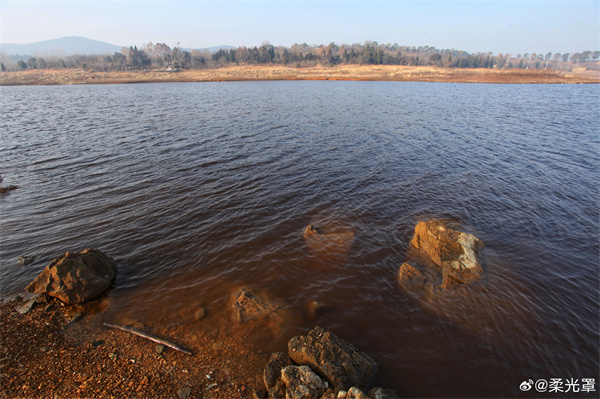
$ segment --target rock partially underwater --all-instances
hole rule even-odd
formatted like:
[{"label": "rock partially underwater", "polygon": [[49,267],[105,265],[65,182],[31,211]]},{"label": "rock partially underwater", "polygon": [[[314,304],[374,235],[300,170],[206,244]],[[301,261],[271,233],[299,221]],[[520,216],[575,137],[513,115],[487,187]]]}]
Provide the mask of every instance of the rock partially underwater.
[{"label": "rock partially underwater", "polygon": [[400,266],[398,274],[399,281],[405,290],[415,295],[424,290],[433,290],[437,289],[448,290],[480,282],[484,277],[484,272],[480,262],[479,255],[484,246],[481,240],[471,234],[459,231],[448,222],[437,220],[419,222],[415,228],[415,232],[409,244],[416,250],[417,256]]}]

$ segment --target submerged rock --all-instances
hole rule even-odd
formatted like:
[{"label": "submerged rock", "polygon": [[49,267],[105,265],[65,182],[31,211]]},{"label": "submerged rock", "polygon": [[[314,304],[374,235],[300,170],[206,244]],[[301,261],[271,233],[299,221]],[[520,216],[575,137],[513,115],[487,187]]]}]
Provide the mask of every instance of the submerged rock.
[{"label": "submerged rock", "polygon": [[232,294],[232,300],[233,318],[240,324],[256,318],[268,317],[276,319],[280,318],[280,311],[286,304],[281,300],[271,297],[264,292],[255,290],[250,288],[242,288]]},{"label": "submerged rock", "polygon": [[296,364],[309,366],[337,390],[346,390],[354,386],[365,390],[374,378],[378,366],[371,357],[357,349],[352,345],[333,334],[317,326],[305,336],[296,336],[288,342],[288,355]]},{"label": "submerged rock", "polygon": [[[408,262],[400,265],[398,277],[400,284],[408,291],[414,294],[425,289],[437,288],[450,289],[459,286],[471,284],[481,280],[485,275],[479,259],[479,253],[484,246],[480,239],[470,234],[453,229],[450,223],[438,220],[419,222],[415,228],[415,232],[410,243],[419,253],[420,259],[416,262]],[[433,267],[426,263],[431,263]]]},{"label": "submerged rock", "polygon": [[241,324],[253,319],[262,319],[268,321],[268,326],[274,337],[279,336],[284,328],[290,325],[297,324],[298,320],[298,315],[290,310],[290,308],[286,302],[279,298],[272,296],[267,292],[250,288],[242,288],[232,293],[229,304],[232,311],[232,315],[234,320]]},{"label": "submerged rock", "polygon": [[303,236],[307,244],[311,250],[319,252],[348,253],[352,245],[354,238],[354,233],[351,231],[326,231],[320,228],[317,228],[309,224],[304,231]]},{"label": "submerged rock", "polygon": [[427,281],[426,277],[424,275],[419,266],[411,263],[405,262],[400,266],[398,277],[399,281],[408,292],[415,294],[417,294],[423,290]]},{"label": "submerged rock", "polygon": [[97,297],[110,287],[116,278],[117,268],[114,260],[97,249],[87,249],[82,252],[69,252],[62,256],[57,258],[41,272],[35,280],[26,287],[27,291],[38,294],[45,293],[59,299],[67,304],[77,304]]}]

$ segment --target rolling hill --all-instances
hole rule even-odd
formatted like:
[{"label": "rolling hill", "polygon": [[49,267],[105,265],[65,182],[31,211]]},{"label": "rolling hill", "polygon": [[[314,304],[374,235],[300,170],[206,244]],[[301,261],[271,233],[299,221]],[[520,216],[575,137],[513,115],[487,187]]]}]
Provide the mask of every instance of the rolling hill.
[{"label": "rolling hill", "polygon": [[121,50],[121,46],[114,45],[104,42],[76,36],[69,36],[60,38],[49,40],[25,44],[0,44],[0,52],[9,55],[36,56],[48,57],[49,56],[67,56],[77,54],[85,55],[92,54],[110,54]]}]

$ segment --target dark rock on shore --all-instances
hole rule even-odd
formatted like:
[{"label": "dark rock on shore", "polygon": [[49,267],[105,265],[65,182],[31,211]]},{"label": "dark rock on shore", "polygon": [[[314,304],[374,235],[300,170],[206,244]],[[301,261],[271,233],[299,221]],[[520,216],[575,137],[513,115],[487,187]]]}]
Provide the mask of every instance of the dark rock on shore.
[{"label": "dark rock on shore", "polygon": [[378,366],[373,359],[366,354],[357,350],[354,346],[331,333],[317,326],[305,336],[298,336],[291,339],[288,344],[289,357],[298,365],[308,365],[327,380],[331,386],[337,390],[346,390],[354,386],[365,390],[374,378]]},{"label": "dark rock on shore", "polygon": [[475,283],[481,280],[485,275],[479,259],[479,254],[484,246],[480,239],[470,234],[454,229],[451,223],[437,220],[419,222],[415,228],[415,232],[410,242],[411,246],[418,251],[419,257],[416,262],[406,262],[400,266],[398,277],[401,285],[409,292],[415,294],[423,290],[440,288],[444,290]]},{"label": "dark rock on shore", "polygon": [[368,395],[362,391],[367,389],[373,380],[377,369],[376,363],[366,354],[357,350],[354,346],[331,333],[317,326],[305,336],[298,336],[291,339],[288,343],[288,355],[280,352],[273,353],[264,371],[264,382],[267,389],[269,398],[304,399],[336,399],[340,398],[371,399],[385,399],[398,397],[393,391],[380,388],[372,388]]},{"label": "dark rock on shore", "polygon": [[62,256],[57,258],[41,272],[35,280],[26,287],[27,291],[38,294],[45,293],[59,299],[67,304],[78,304],[97,297],[110,287],[116,278],[117,268],[114,260],[97,249],[87,249],[82,252],[69,252]]}]

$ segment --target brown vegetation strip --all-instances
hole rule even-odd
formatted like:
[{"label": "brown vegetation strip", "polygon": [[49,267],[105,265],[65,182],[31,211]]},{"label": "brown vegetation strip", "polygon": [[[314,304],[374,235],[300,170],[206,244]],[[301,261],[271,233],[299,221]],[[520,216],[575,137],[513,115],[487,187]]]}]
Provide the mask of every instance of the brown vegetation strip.
[{"label": "brown vegetation strip", "polygon": [[600,83],[600,71],[563,72],[554,70],[531,70],[515,69],[507,70],[485,69],[453,69],[421,66],[417,67],[405,66],[342,65],[335,67],[318,67],[296,68],[281,66],[238,66],[215,69],[187,70],[176,72],[169,72],[162,70],[130,71],[86,71],[77,69],[35,70],[0,73],[0,85],[54,85],[174,82],[246,81],[275,80],[338,80],[361,81],[404,81],[470,83]]}]

